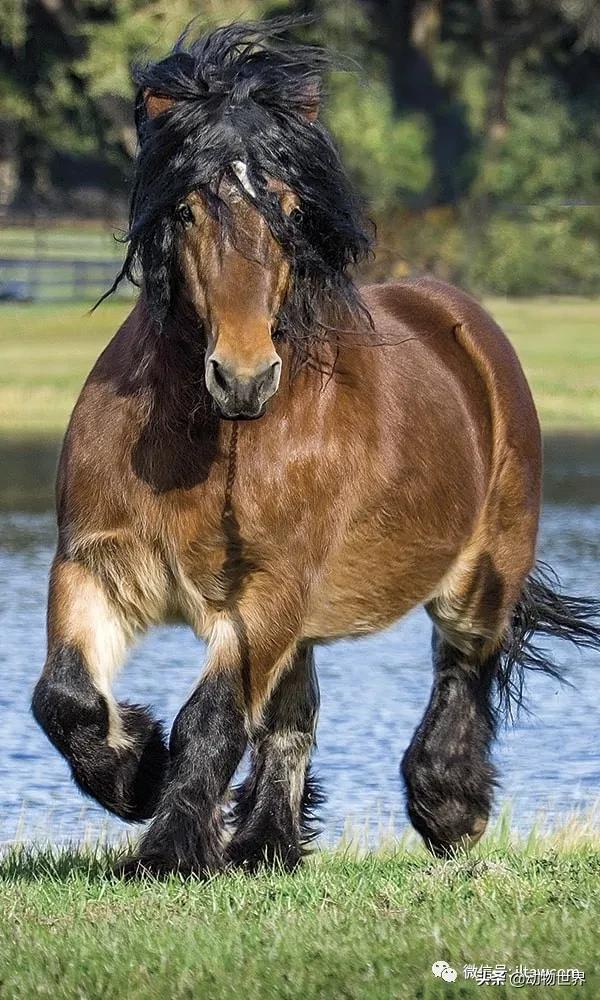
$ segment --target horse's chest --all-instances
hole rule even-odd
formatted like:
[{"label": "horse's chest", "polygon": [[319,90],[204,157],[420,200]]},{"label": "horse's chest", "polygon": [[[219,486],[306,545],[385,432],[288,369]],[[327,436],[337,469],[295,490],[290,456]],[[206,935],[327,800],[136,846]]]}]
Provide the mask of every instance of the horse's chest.
[{"label": "horse's chest", "polygon": [[257,577],[269,572],[275,561],[277,546],[267,527],[258,515],[250,518],[239,515],[231,507],[219,508],[200,505],[197,511],[172,519],[168,527],[165,550],[172,590],[171,600],[185,618],[197,620],[199,612],[209,615],[230,609]]}]

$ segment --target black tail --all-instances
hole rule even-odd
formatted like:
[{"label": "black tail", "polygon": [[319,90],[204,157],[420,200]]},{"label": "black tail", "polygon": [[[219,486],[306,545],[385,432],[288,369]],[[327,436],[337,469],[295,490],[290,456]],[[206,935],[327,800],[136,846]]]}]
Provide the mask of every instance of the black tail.
[{"label": "black tail", "polygon": [[549,566],[540,562],[526,581],[521,599],[514,610],[511,631],[501,655],[497,679],[498,691],[501,705],[510,716],[522,706],[525,672],[530,669],[544,672],[564,683],[568,683],[562,671],[552,660],[544,649],[535,643],[536,636],[555,638],[569,641],[578,647],[586,647],[600,651],[600,600],[563,594],[557,576]]}]

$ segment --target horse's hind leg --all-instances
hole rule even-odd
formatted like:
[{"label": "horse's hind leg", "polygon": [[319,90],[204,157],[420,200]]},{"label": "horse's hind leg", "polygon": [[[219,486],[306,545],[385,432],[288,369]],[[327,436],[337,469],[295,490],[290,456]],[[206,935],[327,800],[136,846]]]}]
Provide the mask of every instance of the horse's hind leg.
[{"label": "horse's hind leg", "polygon": [[67,760],[79,787],[110,811],[127,820],[141,821],[151,816],[157,802],[168,760],[168,753],[160,726],[143,707],[115,703],[111,690],[111,680],[122,663],[128,643],[127,629],[98,582],[84,566],[75,562],[58,560],[53,567],[48,615],[48,656],[42,675],[35,688],[32,705],[34,716],[52,742]]},{"label": "horse's hind leg", "polygon": [[433,640],[434,686],[426,712],[402,760],[402,772],[406,785],[408,813],[412,823],[434,853],[443,854],[458,846],[474,843],[485,830],[490,810],[494,785],[494,770],[490,762],[490,749],[494,734],[494,715],[490,702],[498,662],[497,653],[480,661],[472,654],[458,651],[434,626]]},{"label": "horse's hind leg", "polygon": [[302,646],[279,681],[265,709],[263,722],[252,737],[251,772],[237,791],[235,812],[236,830],[228,849],[228,860],[252,870],[264,862],[277,862],[291,870],[301,861],[306,843],[314,836],[311,824],[313,810],[321,799],[308,770],[318,714],[319,694],[312,647]]}]

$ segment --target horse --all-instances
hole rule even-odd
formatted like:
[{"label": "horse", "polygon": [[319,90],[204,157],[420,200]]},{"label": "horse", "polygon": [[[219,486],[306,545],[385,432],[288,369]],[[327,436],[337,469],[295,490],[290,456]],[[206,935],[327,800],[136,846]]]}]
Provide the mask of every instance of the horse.
[{"label": "horse", "polygon": [[[430,277],[357,288],[353,269],[372,252],[373,236],[319,112],[327,52],[291,41],[288,21],[235,23],[201,36],[188,30],[164,58],[135,68],[138,147],[125,261],[110,293],[125,276],[140,284],[134,309],[98,359],[83,388],[66,432],[57,479],[58,542],[49,582],[47,660],[32,697],[34,717],[69,764],[78,787],[125,821],[149,821],[135,849],[117,864],[120,876],[197,875],[275,863],[293,871],[309,849],[320,792],[310,769],[319,703],[314,647],[384,629],[420,604],[433,622],[433,685],[429,703],[401,763],[409,819],[433,853],[445,856],[480,839],[488,821],[496,777],[490,751],[506,697],[519,699],[524,668],[558,671],[533,638],[536,631],[599,647],[598,601],[562,595],[552,577],[534,569],[541,480],[540,428],[528,384],[509,340],[482,307],[466,293]],[[152,625],[185,621],[208,646],[204,671],[173,723],[169,740],[148,707],[117,702],[111,687],[132,643]],[[249,775],[233,790],[234,775],[248,748]]]}]

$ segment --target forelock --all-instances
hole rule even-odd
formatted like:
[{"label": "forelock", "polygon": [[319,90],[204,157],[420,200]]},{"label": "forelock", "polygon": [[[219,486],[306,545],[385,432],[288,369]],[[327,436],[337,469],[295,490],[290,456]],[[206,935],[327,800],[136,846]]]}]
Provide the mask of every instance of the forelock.
[{"label": "forelock", "polygon": [[[265,22],[235,23],[199,38],[186,31],[167,58],[135,67],[134,76],[139,88],[136,109],[139,145],[131,210],[128,254],[125,273],[133,271],[136,260],[149,268],[150,258],[161,250],[172,258],[173,214],[176,205],[194,189],[200,192],[210,212],[227,220],[218,194],[225,176],[237,185],[243,197],[251,199],[292,261],[297,282],[304,281],[313,300],[325,288],[353,307],[360,301],[345,271],[371,251],[371,239],[365,228],[360,204],[350,187],[336,149],[325,127],[306,110],[322,87],[321,76],[333,61],[322,49],[293,43],[282,37],[297,22],[284,18]],[[268,187],[270,178],[280,182],[298,195],[304,213],[302,226],[292,226],[281,211],[277,195]],[[151,118],[143,96],[148,92],[164,97],[165,110]],[[156,238],[156,228],[164,229],[163,239]]]}]

